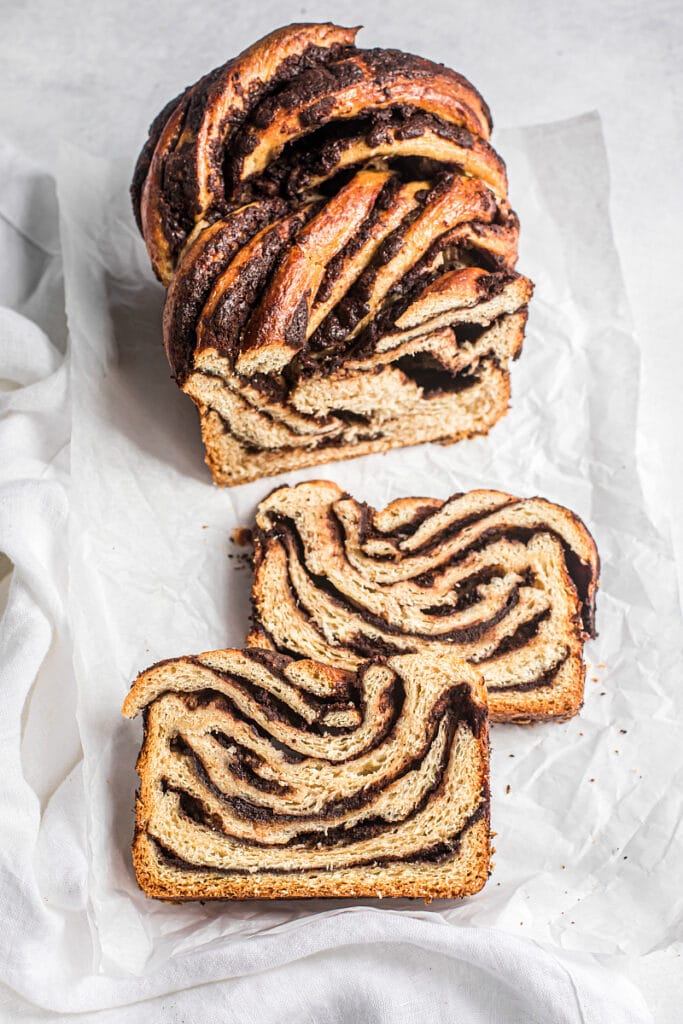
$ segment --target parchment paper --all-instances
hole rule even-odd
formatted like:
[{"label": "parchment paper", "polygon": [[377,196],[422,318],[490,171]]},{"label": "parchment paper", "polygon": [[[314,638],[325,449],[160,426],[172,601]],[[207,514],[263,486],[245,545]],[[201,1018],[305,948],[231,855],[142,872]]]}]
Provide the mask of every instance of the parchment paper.
[{"label": "parchment paper", "polygon": [[498,133],[494,142],[509,166],[512,201],[522,220],[521,270],[537,282],[524,352],[514,369],[512,411],[487,437],[445,448],[429,445],[317,468],[226,490],[215,489],[205,468],[196,411],[172,380],[159,338],[163,290],[153,279],[128,203],[129,161],[103,162],[70,148],[63,151],[58,185],[70,336],[73,408],[70,550],[70,606],[87,799],[91,921],[100,971],[141,974],[182,953],[222,949],[238,963],[247,936],[263,936],[274,928],[303,928],[312,915],[333,915],[360,902],[304,901],[173,907],[147,901],[136,887],[130,856],[136,759],[142,730],[120,717],[120,705],[134,675],[158,659],[242,643],[248,627],[250,574],[229,538],[234,527],[251,524],[256,503],[278,483],[326,476],[377,507],[400,495],[446,495],[473,487],[499,487],[521,496],[540,494],[578,511],[595,535],[603,563],[598,609],[599,638],[589,645],[585,709],[569,724],[492,727],[492,825],[496,832],[496,869],[482,893],[464,902],[364,901],[378,911],[462,924],[489,925],[570,950],[637,954],[667,947],[683,935],[683,884],[680,823],[683,787],[679,675],[682,650],[674,568],[667,548],[645,513],[635,455],[639,365],[609,223],[607,166],[598,116],[588,115],[570,121]]}]

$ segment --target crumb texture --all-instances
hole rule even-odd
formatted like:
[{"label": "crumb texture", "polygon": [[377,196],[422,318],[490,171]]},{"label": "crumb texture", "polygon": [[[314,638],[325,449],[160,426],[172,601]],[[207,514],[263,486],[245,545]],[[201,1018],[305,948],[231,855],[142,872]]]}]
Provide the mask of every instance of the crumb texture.
[{"label": "crumb texture", "polygon": [[487,688],[492,721],[562,719],[575,715],[582,705],[584,680],[583,643],[594,631],[594,608],[599,568],[597,549],[583,522],[569,510],[540,498],[518,499],[504,492],[479,490],[453,496],[447,500],[415,498],[397,500],[379,511],[356,501],[330,481],[315,481],[276,489],[257,509],[253,595],[254,627],[249,642],[297,657],[313,658],[351,670],[372,654],[456,654],[480,670]]},{"label": "crumb texture", "polygon": [[460,897],[479,891],[488,877],[490,857],[487,716],[486,694],[478,672],[454,656],[406,655],[367,662],[352,672],[259,649],[218,651],[160,663],[138,676],[123,706],[124,715],[144,714],[144,739],[137,766],[140,779],[133,853],[138,882],[148,895],[171,900],[313,896],[383,896]]},{"label": "crumb texture", "polygon": [[431,440],[446,443],[487,431],[507,410],[510,396],[509,365],[521,352],[532,283],[516,271],[519,222],[508,201],[505,165],[490,144],[491,118],[486,104],[471,83],[445,66],[395,50],[356,48],[354,30],[327,24],[293,24],[270,34],[187,89],[161,112],[139,157],[132,188],[133,206],[156,273],[168,289],[163,318],[164,346],[177,381],[198,407],[207,460],[217,484],[235,484],[303,466]]}]

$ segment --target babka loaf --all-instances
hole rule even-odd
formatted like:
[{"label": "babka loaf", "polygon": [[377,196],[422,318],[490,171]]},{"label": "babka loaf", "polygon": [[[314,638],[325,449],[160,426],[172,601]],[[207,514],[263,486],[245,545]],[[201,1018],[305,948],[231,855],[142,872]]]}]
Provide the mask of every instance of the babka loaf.
[{"label": "babka loaf", "polygon": [[414,652],[444,657],[452,651],[478,668],[487,687],[492,721],[562,719],[575,715],[582,705],[584,680],[583,641],[594,632],[594,606],[599,567],[596,547],[584,524],[569,510],[539,498],[521,500],[502,492],[479,490],[442,500],[418,498],[396,500],[379,512],[354,500],[332,482],[318,481],[277,489],[259,505],[256,518],[253,599],[254,628],[248,642],[354,670],[366,657]]},{"label": "babka loaf", "polygon": [[356,31],[327,24],[300,24],[277,30],[189,88],[160,112],[138,161],[132,188],[135,213],[157,275],[168,288],[163,317],[164,346],[177,382],[198,406],[209,465],[217,484],[235,484],[294,468],[430,440],[449,442],[487,431],[508,410],[509,364],[521,351],[532,283],[515,272],[519,224],[508,202],[505,166],[489,143],[491,120],[486,104],[468,80],[439,64],[394,50],[358,50],[354,45]]},{"label": "babka loaf", "polygon": [[476,670],[451,655],[407,655],[365,662],[352,672],[256,649],[219,651],[159,663],[137,677],[122,709],[128,718],[144,712],[144,740],[137,766],[140,778],[133,852],[138,882],[147,895],[168,900],[241,898],[374,896],[453,897],[476,893],[488,879],[490,852],[486,693]]}]

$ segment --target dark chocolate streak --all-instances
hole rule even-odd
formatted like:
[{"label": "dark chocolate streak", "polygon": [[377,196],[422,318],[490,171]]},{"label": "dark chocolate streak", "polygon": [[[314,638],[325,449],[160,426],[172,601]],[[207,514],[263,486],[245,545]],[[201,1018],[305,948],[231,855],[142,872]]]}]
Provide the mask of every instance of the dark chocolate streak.
[{"label": "dark chocolate streak", "polygon": [[[361,546],[367,545],[368,541],[380,539],[386,542],[397,541],[397,554],[399,554],[398,542],[413,536],[417,529],[433,516],[440,514],[447,505],[465,495],[459,491],[440,503],[438,508],[428,506],[417,510],[411,521],[399,530],[388,532],[382,532],[376,529],[372,520],[372,509],[365,503],[356,503],[361,509],[361,516],[358,540]],[[426,543],[415,551],[421,555],[439,546],[454,534],[492,514],[492,510],[488,508],[472,513],[454,520],[431,536]],[[514,502],[514,499],[501,501],[497,511]],[[343,533],[343,522],[336,517]]]},{"label": "dark chocolate streak", "polygon": [[[455,375],[435,356],[424,352],[400,357],[393,365],[418,387],[422,389],[423,398],[427,400],[441,395],[459,393],[469,388],[480,380],[479,372],[462,370]],[[482,360],[482,365],[486,362]]]},{"label": "dark chocolate streak", "polygon": [[[443,270],[426,272],[427,255],[408,271],[394,286],[375,316],[351,343],[343,354],[352,356],[357,359],[366,357],[372,354],[379,338],[395,329],[397,320],[413,301],[417,299],[425,287],[434,282],[442,275]],[[507,272],[494,272],[479,280],[478,287],[480,301],[484,301],[501,291],[516,276]],[[458,323],[460,308],[453,308],[451,327],[455,330],[458,342],[471,339],[473,325],[462,325]],[[319,331],[336,329],[329,316],[320,327]],[[340,332],[338,337],[331,332],[330,339],[340,344],[347,337]],[[336,363],[343,361],[343,357],[335,356]]]},{"label": "dark chocolate streak", "polygon": [[[319,721],[309,722],[286,703],[252,681],[211,668],[213,674],[229,683],[235,690],[254,701],[269,721],[282,723],[303,732],[310,732],[319,735],[339,735],[348,733],[354,727],[338,727],[328,726]],[[303,690],[297,690],[303,702],[307,704],[316,715],[322,716],[325,711],[347,710],[352,702],[315,697]],[[219,692],[208,688],[203,703],[213,700],[213,695],[220,696]],[[189,706],[193,706],[197,698],[194,693],[185,698]]]},{"label": "dark chocolate streak", "polygon": [[299,230],[314,212],[314,207],[295,213],[284,221],[274,224],[261,239],[261,251],[244,266],[232,288],[226,289],[219,299],[207,325],[207,345],[215,348],[219,354],[232,359],[237,349],[240,335],[259,300],[278,261]]},{"label": "dark chocolate streak", "polygon": [[[315,588],[322,591],[342,609],[352,608],[370,625],[390,635],[404,635],[402,627],[387,622],[380,616],[370,612],[347,595],[338,590],[328,578],[317,575],[308,568],[303,545],[293,522],[279,517],[277,525],[269,536],[273,539],[277,539],[286,546],[289,554],[295,556],[302,570],[307,576]],[[519,588],[515,586],[506,602],[489,619],[485,619],[466,627],[443,632],[436,635],[416,632],[409,635],[429,641],[443,640],[464,643],[474,643],[488,630],[501,621],[517,605],[519,598]],[[340,535],[340,525],[336,517],[330,521],[340,541],[340,547],[344,550]],[[303,607],[302,597],[293,589],[298,607]],[[331,509],[330,516],[334,516]]]},{"label": "dark chocolate streak", "polygon": [[[459,723],[459,707],[463,708],[466,716],[481,730],[482,709],[468,698],[468,686],[456,685],[450,693],[443,696],[430,715],[426,742],[400,769],[376,782],[361,789],[352,796],[328,803],[319,812],[296,814],[280,813],[267,806],[258,805],[244,798],[224,795],[212,782],[201,759],[191,749],[186,755],[192,764],[198,779],[235,816],[250,821],[266,824],[318,824],[324,829],[304,829],[295,837],[279,845],[303,847],[348,844],[376,836],[399,823],[409,821],[424,809],[431,798],[442,789],[456,729]],[[428,753],[444,716],[447,716],[447,735],[442,758],[433,783],[425,792],[420,800],[401,819],[387,819],[375,816],[351,827],[327,824],[344,815],[367,807],[393,783],[419,767]],[[245,845],[268,848],[273,845],[253,839],[241,838],[237,840]],[[204,819],[213,815],[197,798],[192,797]],[[210,828],[234,839],[238,838],[226,831],[213,819]],[[184,792],[167,783],[166,789],[180,793]],[[194,815],[195,822],[203,826],[204,821]]]},{"label": "dark chocolate streak", "polygon": [[[336,43],[327,48],[311,45],[301,54],[284,58],[266,82],[260,82],[251,87],[246,109],[242,111],[230,110],[221,127],[222,141],[217,152],[205,153],[212,171],[211,183],[218,197],[214,209],[206,212],[210,220],[223,213],[237,196],[231,185],[232,174],[223,167],[227,149],[240,126],[246,121],[259,102],[300,73],[327,61],[333,61],[355,50]],[[166,234],[174,256],[178,254],[199,212],[197,204],[196,141],[192,139],[167,154],[163,166],[163,192],[161,205],[164,216]],[[215,69],[165,107],[151,126],[150,135],[140,156],[133,180],[133,202],[139,227],[139,200],[154,149],[165,124],[180,100],[186,107],[181,130],[186,126],[194,133],[198,131],[208,105],[217,98],[211,94],[240,66],[238,57]]]},{"label": "dark chocolate streak", "polygon": [[213,703],[220,712],[231,716],[246,726],[255,736],[272,744],[279,750],[285,760],[290,763],[299,763],[304,760],[306,755],[300,753],[281,741],[277,740],[265,729],[253,719],[241,711],[236,704],[223,694],[210,690],[197,692],[198,701],[197,705]]},{"label": "dark chocolate streak", "polygon": [[[242,435],[232,424],[215,409],[210,410],[221,420],[225,435],[234,436],[246,453],[263,453],[273,452],[284,453],[292,451],[313,450],[340,447],[345,446],[344,437],[342,432],[326,435],[316,442],[304,446],[282,445],[275,448],[266,448],[255,444]],[[355,435],[357,443],[382,439],[382,431],[376,431],[359,432]],[[270,415],[265,407],[259,410],[266,415]]]},{"label": "dark chocolate streak", "polygon": [[[337,93],[367,79],[389,88],[396,77],[405,74],[414,79],[429,78],[435,74],[444,74],[474,93],[481,102],[490,126],[490,114],[473,87],[460,76],[441,65],[436,65],[419,57],[394,50],[359,50],[347,58],[313,68],[296,77],[276,94],[265,99],[252,114],[251,119],[235,141],[234,148],[238,155],[235,164],[238,169],[246,157],[258,143],[260,132],[272,125],[280,113],[300,110],[299,121],[302,128],[312,132],[329,122]],[[463,113],[463,120],[474,112],[464,101],[454,101]],[[374,109],[367,105],[362,112],[365,116]]]},{"label": "dark chocolate streak", "polygon": [[[295,730],[316,735],[346,735],[357,727],[333,727],[320,722],[307,722],[288,705],[249,680],[211,668],[209,669],[215,676],[222,679],[256,703],[262,713],[269,721],[284,724]],[[208,687],[202,690],[194,691],[183,698],[189,709],[214,703],[218,711],[222,709],[250,726],[260,738],[268,739],[270,734],[265,732],[250,716],[240,710],[234,702],[219,691]],[[382,741],[394,728],[403,706],[404,694],[401,678],[397,677],[381,699],[381,710],[390,709],[392,713],[387,722],[385,731],[374,738],[375,745]],[[353,700],[324,699],[310,695],[297,687],[297,692],[321,713],[348,708]],[[362,690],[357,690],[358,709],[364,719],[366,711],[362,698]],[[285,747],[286,752],[293,754],[297,760],[302,756],[297,752]],[[206,670],[207,666],[193,658],[187,658],[193,662]],[[363,753],[374,748],[370,745]],[[365,670],[361,668],[361,679]]]},{"label": "dark chocolate streak", "polygon": [[[369,866],[384,866],[396,863],[442,863],[457,855],[463,839],[468,831],[476,824],[487,817],[489,804],[488,798],[484,797],[459,831],[443,842],[421,850],[414,854],[400,855],[358,860],[339,868],[329,867],[323,864],[314,868],[271,868],[266,871],[259,871],[259,879],[273,875],[305,875],[309,873],[324,871],[345,870]],[[150,833],[146,833],[157,849],[160,859],[166,866],[186,871],[202,872],[219,875],[232,876],[236,875],[240,876],[254,874],[247,869],[232,868],[228,869],[193,864],[179,857]]]},{"label": "dark chocolate streak", "polygon": [[[210,734],[219,744],[231,753],[231,759],[224,762],[224,768],[236,778],[265,793],[285,795],[290,791],[288,786],[279,783],[275,780],[263,778],[259,773],[259,769],[264,763],[262,758],[252,750],[242,745],[219,729],[212,729]],[[203,781],[211,787],[209,775],[203,767],[201,760],[180,732],[170,743],[171,751],[195,760],[197,773],[203,772]]]},{"label": "dark chocolate streak", "polygon": [[178,381],[182,383],[191,370],[196,343],[195,329],[203,307],[218,276],[225,270],[241,247],[273,218],[283,214],[288,207],[282,200],[268,199],[234,212],[216,236],[202,248],[200,253],[176,278],[174,284],[174,316],[165,338],[166,354]]},{"label": "dark chocolate streak", "polygon": [[469,659],[475,664],[482,660],[488,662],[523,647],[536,636],[540,625],[550,617],[552,609],[546,609],[518,626],[514,633],[504,638],[492,652],[482,659],[475,658]]},{"label": "dark chocolate streak", "polygon": [[[584,627],[590,636],[595,636],[595,601],[592,592],[595,582],[591,566],[583,562],[563,537],[548,525],[536,527],[497,527],[486,531],[453,560],[449,561],[448,565],[454,564],[466,555],[486,547],[490,543],[499,539],[510,539],[528,543],[538,533],[548,533],[560,542],[565,555],[567,570],[573,582],[582,605]],[[446,541],[463,529],[495,513],[491,509],[455,520],[430,537],[425,543],[410,555],[428,555],[439,548]],[[394,535],[372,530],[372,524],[368,521],[361,541],[376,537],[386,541],[392,539]],[[432,585],[435,570],[413,578],[412,582],[428,587]],[[437,514],[445,505],[462,495],[455,494],[444,501],[440,509],[435,510],[433,514]],[[502,503],[498,512],[517,503],[514,499]],[[583,525],[576,515],[566,510],[579,525]],[[429,512],[419,523],[429,518]]]},{"label": "dark chocolate streak", "polygon": [[[356,340],[348,341],[348,335],[370,311],[368,303],[376,277],[381,267],[390,261],[399,251],[410,223],[415,218],[415,212],[409,219],[404,221],[385,239],[370,263],[309,339],[309,346],[312,352],[322,352],[331,348],[332,352],[327,369],[332,369],[341,363],[349,350],[358,355],[366,349],[367,327]],[[428,204],[436,200],[449,188],[454,176],[447,173],[442,173],[437,176],[434,186],[423,196],[417,195],[420,200],[417,213]],[[394,303],[383,317],[381,312],[374,318],[382,324],[373,339],[388,330],[404,309]],[[410,303],[406,296],[405,306]],[[418,288],[413,295],[417,298]]]},{"label": "dark chocolate streak", "polygon": [[494,692],[500,692],[504,693],[513,692],[527,692],[548,687],[552,687],[560,670],[569,658],[569,653],[561,658],[545,672],[536,679],[523,683],[508,685],[487,684],[487,690],[489,693]]},{"label": "dark chocolate streak", "polygon": [[345,264],[349,259],[358,253],[368,240],[375,225],[392,205],[401,183],[396,176],[387,181],[377,198],[370,214],[355,235],[328,263],[325,275],[316,295],[315,299],[316,303],[322,303],[328,300],[332,292],[334,284],[342,272]]}]

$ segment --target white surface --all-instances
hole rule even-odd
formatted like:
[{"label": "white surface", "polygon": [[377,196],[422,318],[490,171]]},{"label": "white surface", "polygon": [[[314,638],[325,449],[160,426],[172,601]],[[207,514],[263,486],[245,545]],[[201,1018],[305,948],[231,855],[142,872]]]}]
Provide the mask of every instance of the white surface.
[{"label": "white surface", "polygon": [[[617,184],[612,210],[632,304],[650,355],[672,361],[656,381],[657,363],[650,361],[647,381],[664,400],[647,400],[645,424],[669,430],[678,406],[665,400],[677,387],[671,368],[682,355],[672,345],[679,299],[677,253],[667,234],[681,200],[671,186],[678,157],[672,104],[680,92],[673,13],[668,24],[652,7],[641,13],[629,4],[602,9],[618,45],[612,46],[579,8],[553,10],[554,25],[548,24],[548,7],[501,5],[493,22],[484,5],[458,5],[458,14],[439,24],[387,18],[390,5],[365,6],[361,16],[369,27],[362,42],[402,45],[448,61],[472,77],[490,101],[498,124],[554,118],[598,105],[605,120],[612,175]],[[340,12],[312,7],[270,10],[272,5],[262,3],[252,16],[239,9],[239,20],[223,7],[174,21],[172,4],[163,8],[164,25],[151,25],[152,14],[136,8],[135,17],[95,15],[75,30],[76,9],[42,10],[40,21],[24,8],[18,28],[26,35],[23,47],[10,30],[2,45],[13,44],[5,59],[10,91],[25,79],[25,96],[9,107],[9,132],[52,170],[56,138],[67,136],[99,152],[133,154],[148,119],[171,91],[276,23],[293,18],[335,15],[339,20],[358,20],[360,5],[348,5]],[[680,996],[678,963],[673,955],[662,952],[631,966],[647,989],[660,1021],[676,1020]],[[39,677],[32,699],[54,704],[55,727],[66,729],[62,766],[53,767],[54,779],[29,761],[23,770],[34,792],[45,801],[74,754],[73,729],[60,703]],[[49,516],[62,516],[58,485],[60,466],[58,433],[42,441],[41,458],[19,466],[29,477],[42,459],[52,464],[40,486]],[[49,652],[68,683],[61,630]],[[32,584],[54,622],[55,601],[36,577]],[[669,507],[674,508],[680,480],[668,479]],[[18,817],[37,813],[25,799],[17,804]],[[15,470],[22,459],[13,447],[8,457]],[[187,454],[187,470],[199,456],[198,446]],[[560,74],[570,52],[573,75]],[[675,834],[676,820],[665,816],[665,822]],[[162,59],[172,53],[171,66],[161,68]],[[60,326],[45,323],[53,337]],[[24,309],[41,323],[39,312]],[[642,71],[633,75],[637,57]],[[661,150],[653,161],[659,135]],[[29,511],[40,514],[32,499]]]}]

